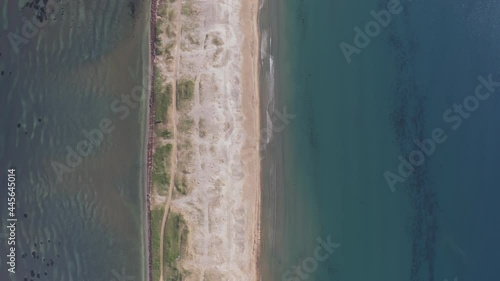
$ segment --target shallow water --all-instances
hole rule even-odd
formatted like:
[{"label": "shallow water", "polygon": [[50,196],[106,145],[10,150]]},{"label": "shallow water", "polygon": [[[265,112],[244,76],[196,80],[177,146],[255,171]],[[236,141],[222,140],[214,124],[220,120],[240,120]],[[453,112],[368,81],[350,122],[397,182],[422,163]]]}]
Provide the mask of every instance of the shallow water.
[{"label": "shallow water", "polygon": [[[32,7],[19,8],[17,1],[5,0],[0,2],[2,24],[0,52],[0,69],[5,72],[0,78],[1,99],[0,112],[0,157],[2,206],[0,210],[2,229],[6,227],[7,167],[16,168],[16,215],[18,219],[16,231],[17,265],[15,274],[8,274],[5,254],[7,244],[1,241],[0,280],[36,280],[40,273],[40,280],[115,280],[124,276],[134,276],[136,280],[146,280],[144,165],[146,99],[127,104],[122,98],[130,94],[135,87],[147,86],[149,62],[149,1],[63,1],[42,23],[33,31],[24,30],[23,16],[30,21],[36,10]],[[16,34],[26,39],[17,44],[9,43],[9,34]]]}]

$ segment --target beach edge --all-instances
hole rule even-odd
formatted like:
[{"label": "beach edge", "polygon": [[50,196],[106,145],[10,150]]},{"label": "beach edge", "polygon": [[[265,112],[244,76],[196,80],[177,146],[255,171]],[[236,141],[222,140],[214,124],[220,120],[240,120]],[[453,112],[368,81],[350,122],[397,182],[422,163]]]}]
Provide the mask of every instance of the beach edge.
[{"label": "beach edge", "polygon": [[260,84],[259,77],[260,67],[259,60],[260,48],[259,19],[259,8],[260,0],[254,0],[246,1],[242,0],[240,13],[241,21],[241,30],[243,34],[241,75],[243,80],[242,89],[242,106],[245,119],[243,125],[245,132],[248,137],[244,144],[243,150],[250,151],[249,159],[242,159],[245,163],[246,176],[245,183],[245,194],[253,203],[253,211],[251,223],[252,230],[251,239],[253,246],[252,258],[253,268],[253,272],[252,276],[253,280],[260,280],[260,262],[261,218],[261,169],[260,148],[261,142],[260,113]]}]

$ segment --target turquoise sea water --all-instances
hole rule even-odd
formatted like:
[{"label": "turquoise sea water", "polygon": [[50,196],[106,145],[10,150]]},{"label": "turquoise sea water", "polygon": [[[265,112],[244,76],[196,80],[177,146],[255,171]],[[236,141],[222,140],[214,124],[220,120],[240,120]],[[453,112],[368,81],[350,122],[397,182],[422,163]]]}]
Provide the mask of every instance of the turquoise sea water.
[{"label": "turquoise sea water", "polygon": [[[369,12],[387,9],[391,1],[319,1],[290,0],[265,2],[261,12],[261,31],[268,48],[262,53],[264,126],[268,125],[266,117],[284,109],[296,116],[282,132],[273,132],[273,138],[264,151],[263,198],[262,280],[346,280],[350,281],[369,280],[498,280],[495,263],[499,258],[500,245],[497,241],[500,233],[498,198],[499,136],[497,125],[499,100],[493,93],[464,117],[454,111],[444,119],[443,114],[465,100],[472,101],[481,74],[486,79],[490,73],[493,81],[500,81],[498,48],[500,41],[498,18],[500,3],[490,1],[401,1],[402,12],[392,15],[388,24],[348,63],[339,46],[343,41],[354,46],[355,26],[362,28],[374,18]],[[418,150],[417,142],[430,138],[434,129],[441,129],[446,137],[404,181],[396,183],[392,192],[384,176],[386,170],[398,175],[399,155],[407,159],[412,151]],[[323,261],[313,257],[320,238],[326,240],[341,244]],[[463,120],[461,126],[453,130],[459,119]]]},{"label": "turquoise sea water", "polygon": [[[47,19],[42,8],[45,1],[27,1],[0,0],[0,72],[0,194],[1,234],[7,234],[7,168],[16,168],[16,257],[16,274],[10,274],[6,263],[7,243],[4,236],[0,237],[0,280],[62,280],[66,281],[101,280],[146,280],[144,163],[147,98],[132,102],[125,100],[136,87],[147,87],[149,63],[149,1],[60,1],[56,11],[52,6]],[[25,27],[26,20],[38,27]],[[13,33],[19,41],[10,41]],[[144,89],[144,97],[149,93]]]}]

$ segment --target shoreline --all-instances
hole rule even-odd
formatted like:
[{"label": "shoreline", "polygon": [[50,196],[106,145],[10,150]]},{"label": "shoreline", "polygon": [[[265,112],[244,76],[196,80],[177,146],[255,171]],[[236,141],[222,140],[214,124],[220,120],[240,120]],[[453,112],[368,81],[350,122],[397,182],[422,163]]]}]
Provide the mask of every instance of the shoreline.
[{"label": "shoreline", "polygon": [[[254,266],[253,273],[253,280],[259,281],[260,277],[260,273],[261,221],[261,198],[262,194],[261,179],[262,168],[260,156],[261,132],[260,114],[261,116],[260,103],[260,85],[259,81],[260,65],[259,61],[260,55],[259,12],[259,8],[260,0],[242,0],[242,4],[240,13],[242,30],[244,37],[242,49],[243,61],[241,70],[243,82],[243,97],[242,102],[245,119],[244,126],[246,134],[257,138],[257,146],[255,146],[255,142],[247,140],[244,146],[243,150],[250,149],[254,154],[250,155],[250,159],[257,159],[256,161],[252,161],[246,165],[247,175],[245,182],[245,188],[251,190],[252,185],[256,186],[253,200],[254,204],[253,220],[252,225],[253,229],[252,234],[253,243],[252,262]],[[250,85],[245,85],[245,81],[250,82]],[[244,93],[250,91],[250,96]],[[248,20],[251,24],[245,24]],[[247,80],[246,77],[252,77]]]},{"label": "shoreline", "polygon": [[150,54],[149,52],[150,60],[150,64],[148,73],[149,85],[150,89],[149,94],[147,111],[148,127],[146,134],[147,142],[147,152],[145,186],[146,197],[147,235],[147,267],[146,280],[153,281],[152,270],[152,245],[151,241],[152,237],[151,230],[151,200],[152,182],[151,177],[154,140],[154,84],[154,68],[156,55],[155,52],[156,45],[155,40],[156,23],[158,0],[151,0],[150,13],[150,20],[149,37]]}]

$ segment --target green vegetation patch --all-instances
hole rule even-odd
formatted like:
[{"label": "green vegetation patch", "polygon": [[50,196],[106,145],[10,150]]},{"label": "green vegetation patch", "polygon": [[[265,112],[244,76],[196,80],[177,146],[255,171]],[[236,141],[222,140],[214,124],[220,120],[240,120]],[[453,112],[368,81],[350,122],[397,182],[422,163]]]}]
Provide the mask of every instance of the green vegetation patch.
[{"label": "green vegetation patch", "polygon": [[152,258],[152,272],[153,280],[159,280],[161,267],[160,266],[160,247],[161,239],[160,241],[161,233],[161,226],[164,212],[164,208],[162,207],[160,208],[156,208],[151,211],[151,240],[152,246],[151,244]]},{"label": "green vegetation patch", "polygon": [[159,131],[158,135],[163,138],[167,139],[171,139],[173,135],[169,130],[164,130],[160,132]]},{"label": "green vegetation patch", "polygon": [[167,18],[169,22],[173,22],[171,21],[175,20],[175,10],[173,9],[168,12],[168,16]]},{"label": "green vegetation patch", "polygon": [[184,2],[182,6],[181,14],[185,16],[192,16],[195,12],[192,2]]},{"label": "green vegetation patch", "polygon": [[161,36],[163,32],[162,31],[163,20],[161,19],[157,19],[156,25],[155,28],[155,54],[158,56],[163,55],[162,47],[162,43]]},{"label": "green vegetation patch", "polygon": [[155,122],[160,123],[165,123],[167,119],[167,111],[171,101],[172,87],[169,83],[165,88],[162,83],[164,79],[160,72],[160,70],[155,66],[154,84],[154,88],[155,102],[154,106],[155,114]]},{"label": "green vegetation patch", "polygon": [[195,84],[193,80],[187,79],[183,79],[177,82],[177,108],[179,109],[183,109],[188,105],[189,105],[192,100],[194,96]]},{"label": "green vegetation patch", "polygon": [[164,243],[163,247],[164,251],[163,255],[164,257],[164,264],[165,280],[182,280],[182,274],[177,267],[177,262],[180,257],[185,250],[186,245],[187,241],[188,230],[185,222],[182,215],[176,213],[170,212],[167,221],[165,232]]},{"label": "green vegetation patch", "polygon": [[184,176],[183,174],[181,179],[178,178],[182,176],[176,176],[174,182],[175,187],[177,191],[183,195],[186,195],[188,190],[187,180],[185,174]]},{"label": "green vegetation patch", "polygon": [[161,75],[161,71],[155,64],[154,69],[154,82],[153,89],[156,96],[157,93],[161,93],[163,90],[163,86],[162,82],[164,78],[162,74]]},{"label": "green vegetation patch", "polygon": [[[172,51],[173,47],[174,49],[175,43],[176,42],[172,42],[168,44],[167,44],[165,48],[165,52],[167,60],[168,59],[173,58]],[[170,85],[170,90],[172,90],[171,87]]]},{"label": "green vegetation patch", "polygon": [[167,4],[163,2],[160,2],[165,4],[160,4],[159,10],[158,14],[163,18],[167,17]]},{"label": "green vegetation patch", "polygon": [[194,121],[191,119],[186,117],[182,117],[179,121],[178,126],[178,130],[182,133],[190,133],[194,125]]},{"label": "green vegetation patch", "polygon": [[161,90],[159,91],[155,91],[155,118],[157,123],[164,123],[167,119],[167,112],[169,103],[169,99],[167,94],[163,91]]},{"label": "green vegetation patch", "polygon": [[156,185],[158,189],[158,194],[165,194],[168,190],[168,186],[170,182],[170,177],[167,170],[169,168],[172,149],[171,143],[166,145],[160,146],[156,148],[153,156],[152,179]]}]

